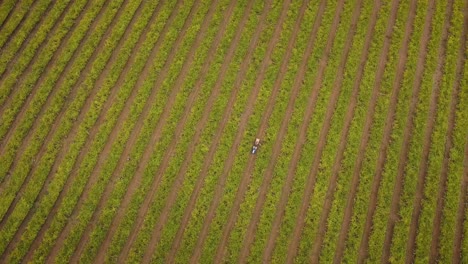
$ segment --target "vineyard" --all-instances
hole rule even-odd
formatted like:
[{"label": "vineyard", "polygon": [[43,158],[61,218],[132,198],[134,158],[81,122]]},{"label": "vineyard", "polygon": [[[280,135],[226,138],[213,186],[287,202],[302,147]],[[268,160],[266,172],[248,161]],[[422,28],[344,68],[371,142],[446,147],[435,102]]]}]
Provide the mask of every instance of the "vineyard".
[{"label": "vineyard", "polygon": [[468,263],[468,2],[461,0],[335,0],[153,0],[1,0],[0,5],[0,263],[376,263]]}]

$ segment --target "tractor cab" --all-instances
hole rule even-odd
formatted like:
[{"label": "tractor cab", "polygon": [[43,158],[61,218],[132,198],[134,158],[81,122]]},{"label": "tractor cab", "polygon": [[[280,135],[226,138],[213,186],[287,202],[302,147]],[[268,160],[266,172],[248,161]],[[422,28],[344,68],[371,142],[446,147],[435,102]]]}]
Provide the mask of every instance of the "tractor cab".
[{"label": "tractor cab", "polygon": [[253,154],[257,154],[256,153],[260,144],[260,139],[258,138],[256,138],[252,147],[251,153]]}]

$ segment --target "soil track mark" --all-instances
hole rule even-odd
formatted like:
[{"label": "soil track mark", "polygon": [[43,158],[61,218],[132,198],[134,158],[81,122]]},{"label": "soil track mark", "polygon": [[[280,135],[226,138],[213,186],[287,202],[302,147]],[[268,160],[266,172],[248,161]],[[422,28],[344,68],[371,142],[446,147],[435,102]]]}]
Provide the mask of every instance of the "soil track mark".
[{"label": "soil track mark", "polygon": [[1,5],[7,6],[5,5],[11,4],[12,6],[8,11],[8,6],[7,8],[8,12],[4,18],[1,18],[0,25],[0,32],[2,32],[4,28],[3,28],[7,20],[8,21],[10,19],[13,13],[16,13],[16,11],[15,11],[18,7],[18,3],[21,1],[10,1],[15,3],[6,3],[6,1],[1,1]]},{"label": "soil track mark", "polygon": [[[34,123],[32,128],[37,128],[41,121],[45,111],[51,107],[51,103],[55,95],[59,89],[58,87],[62,87],[67,75],[71,70],[75,61],[79,55],[78,56],[78,51],[83,49],[85,44],[88,39],[89,35],[88,35],[81,39],[80,43],[73,53],[72,57],[68,61],[62,74],[59,78],[51,88],[48,94],[46,101],[42,106]],[[34,162],[28,170],[27,174],[24,179],[12,202],[11,202],[7,211],[0,222],[0,229],[4,227],[6,220],[10,214],[21,197],[21,195],[31,179],[33,174],[32,172],[39,162]],[[19,148],[16,155],[21,154],[31,145],[30,141],[35,139],[37,137],[37,133],[33,133],[32,129],[29,129],[26,137]],[[92,32],[100,20],[101,16],[104,12],[99,12],[99,14],[89,28]],[[11,171],[16,171],[18,163],[14,163],[10,166]],[[43,143],[38,154],[44,153],[46,147]],[[37,84],[37,87],[44,85],[42,82]],[[20,160],[20,157],[16,156],[15,160]],[[39,158],[42,157],[36,154],[35,157]],[[24,118],[22,117],[18,117],[17,120]],[[23,113],[27,113],[26,109]],[[61,107],[65,106],[63,103]],[[48,69],[51,71],[53,69]]]},{"label": "soil track mark", "polygon": [[[99,53],[100,54],[107,40],[109,35],[125,9],[120,7],[112,22],[108,28],[94,52],[89,62],[94,61]],[[14,237],[11,242],[7,248],[6,252],[10,252],[20,240],[22,235],[25,230],[27,225],[34,214],[34,210],[30,210],[27,215],[23,220]],[[52,180],[53,175],[56,170],[59,163],[57,159],[62,160],[64,155],[60,155],[55,161],[44,182],[44,187],[42,188],[35,201],[35,204],[43,198],[47,194],[48,188],[46,187]],[[40,150],[37,156],[41,157],[46,150],[46,147],[53,136],[50,131]],[[90,64],[88,64],[81,75],[79,80],[74,84],[79,87],[83,80],[88,74],[92,67]],[[56,131],[62,120],[65,111],[61,111],[57,119],[58,121],[53,124],[51,131]],[[81,122],[83,118],[77,120],[74,124],[76,127]],[[36,168],[35,164],[31,170],[29,174],[33,174],[34,169]],[[83,108],[80,113],[84,114],[88,109]],[[95,88],[92,92],[96,93],[96,89],[101,86],[94,86]],[[87,100],[91,100],[95,97],[88,96]],[[68,144],[64,144],[64,148],[70,145]],[[77,91],[73,91],[73,95],[75,95]],[[65,105],[70,105],[66,101]]]},{"label": "soil track mark", "polygon": [[[31,102],[39,91],[38,87],[42,87],[47,77],[50,76],[50,72],[58,62],[60,56],[68,45],[65,44],[70,42],[69,41],[76,29],[76,28],[81,22],[90,4],[91,0],[88,0],[80,13],[74,20],[73,24],[62,39],[51,57],[43,68],[42,74],[38,77],[30,84],[22,83],[27,79],[23,76],[28,76],[35,71],[35,67],[42,67],[36,65],[37,59],[43,51],[43,49],[47,48],[49,43],[46,43],[42,50],[39,50],[34,57],[32,61],[31,60],[26,68],[15,82],[16,87],[28,86],[30,92],[26,99],[22,102],[18,113],[15,114],[15,118],[9,128],[6,134],[0,135],[0,156],[3,157],[8,147],[8,143],[19,125],[18,122],[22,122]],[[2,104],[0,111],[0,116],[4,116],[6,112],[13,107],[14,96],[9,96],[4,104]],[[57,29],[63,23],[58,23],[54,28],[54,34]],[[0,86],[5,85],[0,81]]]},{"label": "soil track mark", "polygon": [[[230,6],[225,10],[224,19],[218,31],[214,41],[211,47],[212,52],[210,52],[201,71],[197,82],[187,101],[183,116],[178,123],[171,141],[170,146],[176,146],[186,125],[186,121],[191,112],[192,106],[200,91],[203,81],[214,58],[215,53],[220,43],[225,30],[232,14],[237,1],[230,1]],[[178,195],[178,190],[181,188],[188,166],[181,167],[172,187],[164,207],[161,212],[155,228],[153,230],[150,241],[143,257],[143,263],[148,263],[151,261],[152,255],[161,238],[162,231],[168,220],[171,208],[173,207]],[[160,168],[158,170],[158,175],[163,175],[168,167],[170,159],[174,156],[175,148],[171,148],[166,153],[163,158]],[[184,67],[186,65],[181,72],[180,77],[186,76],[187,72],[193,62],[191,61],[184,63]],[[192,146],[186,153],[184,160],[190,160],[196,146]],[[198,131],[202,131],[205,124],[199,123],[194,130],[198,132],[197,136],[202,134]],[[175,87],[181,86],[183,78],[181,78],[176,81]],[[197,39],[195,46],[199,46],[200,39]],[[191,141],[194,143],[198,140],[194,137]],[[202,30],[206,29],[207,25],[202,26]],[[213,12],[209,12],[210,20]],[[204,32],[199,35],[201,37],[206,32]],[[187,57],[193,57],[192,53]],[[208,116],[209,112],[208,110],[205,115]],[[205,105],[210,108],[211,108],[211,105]]]},{"label": "soil track mark", "polygon": [[[340,145],[329,182],[329,186],[326,193],[323,208],[318,227],[311,254],[311,263],[318,263],[320,252],[327,227],[328,216],[331,209],[341,162],[346,144],[350,121],[352,120],[355,104],[353,100],[348,106],[347,116],[345,118],[346,126],[342,129]],[[346,44],[344,47],[339,67],[333,86],[333,92],[329,100],[326,114],[324,120],[325,120],[320,135],[319,141],[324,143],[319,143],[318,148],[322,148],[320,155],[313,158],[320,161],[326,141],[331,125],[334,112],[340,95],[349,54],[355,38],[356,29],[363,3],[362,0],[357,2],[353,14],[351,23],[346,40]],[[366,43],[372,39],[373,33],[373,26],[376,21],[378,11],[380,7],[380,1],[374,4],[372,19],[369,24],[371,26],[368,30],[369,33],[366,37]],[[318,174],[318,168],[319,164],[317,161],[311,171],[314,175]],[[357,98],[358,90],[356,85],[353,91],[355,96],[350,97],[353,99]],[[367,50],[364,50],[362,56],[367,58]],[[305,200],[308,204],[310,199]],[[356,83],[360,83],[360,79]]]},{"label": "soil track mark", "polygon": [[[261,209],[262,209],[266,199],[267,189],[271,183],[273,170],[281,150],[282,142],[288,126],[289,121],[292,115],[295,100],[297,97],[301,86],[299,82],[293,87],[285,114],[285,116],[282,121],[280,130],[277,135],[273,149],[273,153],[267,168],[266,170],[267,174],[265,177],[259,192],[259,197],[256,203],[255,208],[244,239],[243,246],[240,253],[239,260],[240,264],[246,262],[250,249],[255,237],[256,228],[261,215]],[[288,70],[287,68],[292,55],[293,49],[297,41],[302,21],[309,2],[310,1],[303,1],[288,43],[285,54],[283,56],[280,68],[273,86],[273,91],[269,99],[265,113],[262,117],[261,124],[255,135],[264,135],[270,118],[273,112],[274,104],[282,83]],[[253,166],[246,167],[243,176],[252,175]],[[322,1],[322,6],[324,6],[324,1]]]},{"label": "soil track mark", "polygon": [[[462,263],[462,258],[461,260],[462,252],[463,226],[464,221],[466,221],[465,216],[465,211],[467,207],[468,195],[468,140],[465,145],[464,158],[464,168],[462,177],[460,197],[457,216],[457,221],[455,229],[454,248],[453,252],[452,263],[459,264],[457,263]],[[468,135],[466,138],[468,139]]]},{"label": "soil track mark", "polygon": [[[281,196],[273,224],[272,232],[270,234],[265,251],[263,257],[263,261],[268,262],[271,260],[271,256],[275,245],[276,238],[279,232],[274,231],[279,229],[286,205],[290,191],[291,191],[294,173],[288,173],[288,176],[282,190]],[[301,86],[301,82],[305,75],[308,62],[312,52],[314,46],[318,31],[326,5],[326,1],[322,1],[319,8],[315,18],[312,31],[311,31],[307,46],[303,54],[304,59],[303,59],[298,72],[294,81],[293,89],[296,91]],[[296,96],[292,95],[288,104],[287,114],[287,118],[289,121],[292,110],[289,108],[294,105],[295,97]],[[293,153],[299,153],[299,150],[298,150]],[[300,147],[297,143],[296,148]]]},{"label": "soil track mark", "polygon": [[[377,206],[379,189],[382,177],[384,165],[386,161],[388,147],[389,147],[393,124],[395,119],[395,115],[398,97],[405,71],[409,44],[411,39],[411,35],[413,31],[413,25],[416,14],[416,1],[411,1],[411,3],[408,17],[406,21],[405,32],[402,44],[399,50],[399,58],[396,70],[395,79],[393,82],[392,91],[390,99],[390,103],[386,118],[384,132],[380,146],[379,155],[373,180],[371,192],[364,230],[360,246],[358,258],[358,263],[363,263],[368,255],[368,247],[369,240],[372,230],[372,223],[375,211]],[[397,216],[390,215],[389,218],[397,218]]]},{"label": "soil track mark", "polygon": [[[391,37],[396,20],[399,0],[394,0],[392,3],[391,12],[385,33],[386,37],[383,46],[377,69],[376,76],[370,102],[367,109],[363,131],[358,153],[359,155],[355,164],[350,192],[348,197],[346,210],[344,216],[339,237],[337,244],[334,260],[335,263],[341,263],[345,247],[346,238],[349,230],[352,216],[352,213],[359,182],[359,176],[364,158],[364,154],[369,140],[370,130],[381,85],[387,61],[387,58],[390,46]],[[360,86],[360,82],[364,73],[364,59],[361,64],[361,68],[359,80],[356,78],[355,87]],[[366,43],[370,48],[370,42]]]},{"label": "soil track mark", "polygon": [[[52,107],[52,103],[59,89],[58,87],[62,87],[65,80],[74,65],[75,61],[79,55],[81,50],[85,47],[85,43],[87,43],[88,37],[92,34],[88,34],[82,40],[65,67],[64,72],[59,78],[49,93],[46,101],[39,112],[31,129],[28,130],[27,136],[17,154],[21,155],[30,144],[28,144],[38,136],[36,132],[45,112]],[[11,203],[6,215],[0,223],[1,228],[4,219],[8,217],[11,212],[14,208],[32,177],[37,166],[39,162],[34,162],[28,172],[13,202]],[[48,142],[56,128],[61,123],[55,122],[49,130],[46,136],[46,140],[41,142],[41,146],[35,156],[38,161],[46,150],[47,144],[44,142]],[[76,95],[78,85],[75,85],[69,93],[65,102],[61,106],[62,108],[70,102]],[[100,21],[103,13],[101,10],[88,31],[92,32]],[[89,59],[86,65],[82,72],[86,72],[90,70],[91,61]],[[61,117],[65,111],[58,111],[58,116]],[[13,172],[16,168],[14,165],[11,169]],[[84,79],[85,76],[81,75],[80,80]],[[97,53],[93,54],[94,58],[99,54]],[[18,155],[15,159],[19,160]]]},{"label": "soil track mark", "polygon": [[[102,168],[106,163],[105,159],[110,156],[113,144],[119,136],[120,131],[122,130],[126,120],[128,119],[131,113],[131,106],[135,101],[139,89],[134,88],[131,92],[130,96],[128,97],[124,108],[121,112],[100,154],[99,155],[98,160],[91,173],[88,180],[87,185],[82,193],[71,217],[73,218],[79,213],[80,209],[87,198],[92,188],[90,188],[99,181]],[[148,59],[142,71],[139,75],[134,87],[141,87],[144,81],[149,74],[152,63],[153,60]],[[62,247],[58,245],[65,243],[67,235],[72,229],[72,225],[67,225],[58,240],[54,248],[50,257],[54,258],[53,253],[57,251]],[[181,42],[179,38],[172,48],[171,53],[166,61],[171,61],[175,55],[175,51]],[[160,47],[155,45],[152,50],[149,58],[154,58],[159,50],[155,47]],[[116,86],[122,86],[124,81],[124,75],[120,75],[119,81],[118,79]],[[106,182],[106,189],[109,185],[113,186],[113,179],[112,178]],[[162,76],[166,74],[167,70],[167,65],[160,74]],[[149,108],[149,104],[145,104],[144,113]],[[158,18],[153,14],[152,20]],[[154,97],[152,94],[147,102]],[[157,89],[153,89],[153,94],[155,94]],[[183,25],[187,28],[187,23]],[[115,174],[111,176],[117,177]],[[126,70],[130,70],[127,67]],[[100,124],[97,121],[96,124]],[[99,207],[102,204],[98,204]]]},{"label": "soil track mark", "polygon": [[409,153],[410,141],[414,125],[414,120],[419,98],[419,94],[422,82],[426,58],[431,31],[432,19],[435,9],[435,0],[429,2],[429,4],[425,19],[423,32],[421,38],[419,49],[420,51],[415,72],[415,77],[413,83],[413,92],[410,104],[408,115],[404,129],[402,146],[400,152],[397,173],[395,181],[395,186],[393,192],[389,216],[387,224],[386,233],[381,261],[385,263],[389,261],[391,246],[395,225],[398,218],[399,206],[401,193],[403,189],[405,168]]},{"label": "soil track mark", "polygon": [[[166,61],[163,68],[160,73],[156,82],[153,86],[158,88],[162,85],[169,72],[170,62],[172,62],[179,48],[183,41],[183,37],[189,28],[191,22],[198,11],[200,5],[200,1],[195,1],[189,13],[184,22],[182,29],[181,29]],[[147,196],[144,205],[141,206],[139,211],[138,224],[132,227],[131,236],[127,241],[119,257],[119,262],[123,262],[123,257],[127,256],[133,242],[142,224],[145,215],[150,206],[154,193],[158,186],[162,175],[156,174],[157,179],[155,179],[151,187],[152,192],[150,193],[150,197]],[[148,146],[154,146],[161,136],[162,128],[167,120],[171,106],[173,105],[178,89],[176,88],[171,91],[171,95],[169,95],[169,101],[165,103],[165,107],[158,120],[155,131],[153,133]],[[138,168],[134,175],[138,176],[143,175],[143,171],[150,158],[152,148],[146,148],[145,152],[140,160]],[[147,103],[144,107],[143,111],[140,115],[140,122],[144,120],[151,108],[151,104]],[[160,89],[153,89],[151,94],[147,102],[153,102],[156,97],[156,90]],[[193,54],[196,46],[192,45],[188,54]],[[199,39],[201,34],[199,30],[197,33],[197,39]],[[206,13],[203,20],[206,22]],[[205,26],[202,31],[206,30]],[[138,126],[142,126],[142,122],[141,124]]]},{"label": "soil track mark", "polygon": [[[344,1],[339,1],[334,14],[333,20],[324,50],[319,62],[318,71],[316,76],[316,80],[313,85],[304,117],[304,121],[299,129],[298,141],[296,142],[295,153],[293,154],[293,158],[288,171],[288,175],[293,174],[296,169],[300,154],[300,146],[304,146],[306,139],[307,129],[310,123],[316,104],[326,67],[331,51],[344,6]],[[287,263],[291,263],[296,255],[302,231],[305,223],[303,222],[305,218],[309,202],[302,204],[296,222],[291,242],[288,247]],[[315,181],[315,177],[308,176],[303,200],[310,201],[310,197],[306,196],[311,196]],[[315,153],[315,157],[317,157],[317,153]]]},{"label": "soil track mark", "polygon": [[439,55],[437,64],[437,68],[433,76],[433,88],[430,100],[429,112],[428,113],[424,138],[423,150],[421,162],[419,168],[419,173],[414,202],[413,207],[413,212],[408,239],[406,254],[407,258],[405,263],[414,263],[414,253],[416,245],[416,240],[418,224],[422,208],[422,199],[424,195],[424,190],[425,180],[428,170],[428,161],[430,148],[432,141],[432,132],[434,131],[437,109],[437,104],[443,72],[443,66],[445,63],[449,29],[450,27],[450,21],[453,11],[453,1],[449,1],[446,13],[446,18],[444,24],[444,28],[439,48]]},{"label": "soil track mark", "polygon": [[[105,103],[96,122],[94,122],[94,126],[89,130],[89,134],[87,144],[83,147],[74,164],[71,172],[51,211],[50,215],[56,215],[60,205],[71,186],[76,176],[77,167],[83,160],[90,147],[90,144],[95,137],[98,131],[98,124],[100,124],[104,121],[105,115],[104,113],[110,108],[117,94],[119,89],[112,89],[111,93]],[[121,87],[123,80],[129,71],[138,52],[141,48],[145,40],[147,29],[141,33],[135,46],[131,49],[131,53],[118,77],[117,83],[121,85],[114,85],[114,87]],[[101,87],[104,83],[112,67],[119,55],[119,51],[124,44],[121,42],[104,70],[96,82],[95,87]],[[46,231],[50,226],[53,219],[52,217],[48,217],[45,223],[42,227],[32,245],[32,249],[37,249],[39,246],[41,241],[44,237]],[[131,26],[128,26],[122,38],[124,41],[131,32],[135,24],[135,20],[139,15],[134,15],[131,21]],[[92,98],[89,96],[84,108],[88,108],[92,106]],[[76,122],[71,134],[75,135],[80,122]],[[158,12],[153,12],[150,22],[156,19]],[[78,120],[84,119],[85,111],[81,111]],[[69,136],[64,143],[70,143],[72,140],[72,136]],[[31,259],[33,250],[29,250],[30,254],[27,255],[26,259]],[[62,153],[66,152],[67,144],[64,144],[64,148],[62,149]],[[52,168],[57,168],[60,163],[56,162]],[[62,160],[64,155],[60,154],[58,160]],[[161,45],[155,45],[155,50]],[[51,169],[51,173],[56,171]],[[165,28],[167,31],[167,27],[165,24]]]},{"label": "soil track mark", "polygon": [[[131,193],[134,192],[130,190],[136,189],[141,180],[133,178],[128,187],[122,202],[116,215],[113,219],[109,229],[106,234],[106,236],[101,245],[97,255],[95,259],[98,262],[103,262],[105,258],[105,254],[107,250],[111,243],[113,237],[117,229],[120,225],[122,219],[131,201]],[[156,52],[162,44],[163,36],[165,36],[169,29],[169,27],[172,23],[176,16],[176,10],[180,4],[180,0],[173,9],[173,11],[167,21],[164,28],[161,32],[160,37],[155,45],[154,52]],[[131,144],[127,144],[123,154],[120,156],[125,157],[129,149],[127,148],[131,147]],[[117,166],[116,171],[122,170],[123,165],[120,161]],[[161,5],[158,5],[158,11]],[[152,57],[153,57],[157,54],[153,54]]]},{"label": "soil track mark", "polygon": [[[243,134],[246,128],[249,117],[252,115],[254,109],[254,105],[260,91],[266,72],[266,70],[269,65],[273,51],[280,38],[281,29],[287,15],[287,10],[289,10],[290,1],[284,1],[280,16],[277,25],[268,45],[264,58],[260,67],[260,71],[258,75],[245,110],[242,115],[233,146],[224,165],[223,175],[227,175],[230,172],[235,159],[235,153],[237,153]],[[237,191],[235,200],[230,212],[227,222],[223,229],[222,237],[217,249],[215,257],[215,263],[219,263],[223,260],[227,247],[227,243],[231,232],[237,219],[240,206],[250,181],[250,175],[246,175],[247,170],[244,170],[243,177]],[[278,94],[279,87],[276,87],[269,99],[269,103],[267,107],[270,108],[270,113],[272,112],[272,108],[275,97],[273,94]],[[248,162],[246,169],[250,171],[254,164],[254,156],[250,156]],[[262,124],[267,121],[262,120]]]},{"label": "soil track mark", "polygon": [[[7,54],[8,60],[1,62],[6,64],[5,67],[1,64],[0,75],[0,80],[3,80],[5,76],[9,74],[14,67],[19,57],[24,55],[24,50],[34,36],[34,39],[40,27],[43,26],[44,20],[48,17],[50,12],[52,8],[56,8],[55,0],[54,2],[50,2],[46,9],[40,17],[38,22],[37,20],[29,31],[22,34],[27,35],[20,44],[18,48],[18,43],[14,43],[17,48],[12,47],[13,50],[10,49],[10,45],[14,45],[11,43],[4,48],[5,49],[0,51],[0,53],[7,53],[6,49],[11,54]],[[60,20],[56,20],[53,24],[57,24]],[[44,43],[45,37],[40,44]],[[15,37],[13,36],[10,38],[15,39]],[[47,34],[51,33],[49,30]],[[66,5],[69,6],[70,2]],[[63,9],[61,13],[63,15]]]},{"label": "soil track mark", "polygon": [[448,120],[448,127],[446,133],[446,138],[443,162],[440,174],[439,185],[437,200],[437,205],[434,217],[431,247],[431,251],[429,261],[430,263],[434,263],[438,262],[440,238],[443,210],[445,203],[444,197],[447,190],[447,181],[449,169],[450,153],[453,146],[453,138],[457,106],[459,101],[459,96],[462,83],[463,69],[466,62],[466,55],[465,50],[466,46],[467,30],[468,8],[466,7],[467,3],[465,3],[465,21],[462,36],[460,40],[461,42],[457,64],[456,69],[456,78],[452,89],[452,96],[450,102],[450,110]]},{"label": "soil track mark", "polygon": [[[223,173],[216,188],[213,200],[210,206],[200,234],[199,234],[196,246],[190,261],[192,263],[198,262],[201,256],[203,245],[207,237],[210,225],[215,215],[215,210],[219,204],[223,188],[227,179],[227,173]],[[204,160],[202,169],[199,175],[206,175],[212,162],[218,145],[221,139],[221,136],[232,114],[234,107],[235,100],[237,97],[240,89],[232,89],[228,104],[225,109],[220,126],[217,129],[215,135],[211,144],[210,149]],[[272,1],[268,0],[264,5],[258,26],[249,44],[248,52],[244,58],[237,74],[233,87],[240,87],[249,66],[249,64],[253,57],[254,50],[258,43],[261,34],[265,27],[264,25],[268,12],[271,7]],[[229,65],[229,61],[223,65],[223,69],[217,79],[215,86],[217,91],[219,91],[221,85]],[[229,54],[232,59],[236,46],[231,45]],[[236,36],[239,40],[241,36],[241,29]]]},{"label": "soil track mark", "polygon": [[[204,113],[200,121],[198,122],[195,134],[193,138],[193,142],[190,146],[187,152],[178,174],[185,174],[192,159],[193,154],[202,134],[202,130],[206,125],[212,108],[215,101],[218,97],[220,93],[220,88],[228,67],[234,56],[235,50],[238,44],[245,25],[253,5],[254,1],[248,1],[248,5],[237,28],[235,36],[232,41],[221,67],[220,73],[210,95],[208,101],[205,105],[203,112]],[[207,174],[206,172],[208,167],[203,171],[206,173],[201,173],[197,180],[186,208],[179,227],[171,247],[171,250],[166,259],[168,263],[173,263],[183,237],[185,228],[186,228],[193,211]],[[196,86],[200,85],[203,79],[199,78],[200,82]],[[210,52],[210,56],[215,54]],[[214,154],[214,150],[211,156],[211,158]],[[211,62],[212,58],[209,59]]]},{"label": "soil track mark", "polygon": [[[16,17],[18,16],[22,16],[21,18],[11,31],[11,32],[4,33],[6,32],[1,32],[5,40],[0,43],[0,53],[4,51],[5,46],[7,45],[8,41],[12,41],[19,30],[25,22],[29,17],[31,13],[38,6],[36,5],[42,4],[41,1],[30,1],[33,3],[21,3],[25,5],[23,9],[26,9],[25,13],[22,13],[18,14],[19,12],[11,11],[15,13]],[[16,5],[20,8],[23,7],[20,5]],[[50,0],[46,0],[44,1],[49,1],[49,5],[50,4]],[[9,22],[11,21],[7,21],[5,22]]]},{"label": "soil track mark", "polygon": [[[123,154],[121,154],[117,167],[114,171],[113,175],[119,174],[126,163],[124,158],[129,156],[130,150],[135,144],[141,131],[151,106],[153,105],[156,100],[156,91],[160,91],[157,89],[153,89],[153,94],[150,96],[145,108],[133,130],[131,137],[127,141]],[[79,251],[75,251],[72,261],[77,259],[81,253],[91,233],[91,227],[95,227],[98,220],[98,218],[104,207],[104,203],[108,200],[116,182],[113,181],[107,185],[105,190],[95,211],[94,212],[89,224],[80,241],[81,248],[79,245],[78,247]],[[182,87],[181,82],[192,64],[194,57],[194,52],[199,46],[204,33],[207,30],[209,19],[205,19],[205,24],[202,25],[201,30],[197,37],[196,43],[193,44],[187,57],[190,61],[185,63],[176,83],[173,87]],[[153,87],[160,87],[165,78],[165,74],[161,74],[162,78],[157,79],[161,81]],[[173,107],[173,101],[166,104],[166,112]],[[171,98],[174,98],[179,90],[178,88],[173,89]],[[136,189],[135,187],[131,190],[127,188],[128,193],[133,193]],[[126,211],[125,208],[120,207],[122,212]],[[209,16],[212,16],[214,8],[213,8]],[[141,78],[142,82],[147,78]],[[168,121],[165,118],[163,122]],[[136,85],[137,87],[142,85]]]}]

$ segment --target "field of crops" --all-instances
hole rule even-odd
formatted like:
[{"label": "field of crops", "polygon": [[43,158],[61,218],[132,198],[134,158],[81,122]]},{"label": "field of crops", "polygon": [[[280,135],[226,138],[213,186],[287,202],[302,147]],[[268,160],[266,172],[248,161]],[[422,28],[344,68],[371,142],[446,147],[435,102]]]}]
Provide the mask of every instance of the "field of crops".
[{"label": "field of crops", "polygon": [[[468,2],[464,0],[315,0],[60,0],[0,0],[0,263],[395,263],[468,263]],[[250,153],[255,139],[261,139],[256,154]]]}]

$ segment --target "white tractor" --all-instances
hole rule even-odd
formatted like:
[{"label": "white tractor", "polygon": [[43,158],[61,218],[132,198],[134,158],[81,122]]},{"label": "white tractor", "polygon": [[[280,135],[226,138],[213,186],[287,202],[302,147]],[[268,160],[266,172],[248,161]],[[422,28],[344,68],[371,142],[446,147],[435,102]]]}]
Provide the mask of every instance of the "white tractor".
[{"label": "white tractor", "polygon": [[258,138],[256,138],[252,147],[251,153],[254,154],[257,152],[258,148],[260,145],[260,139]]}]

